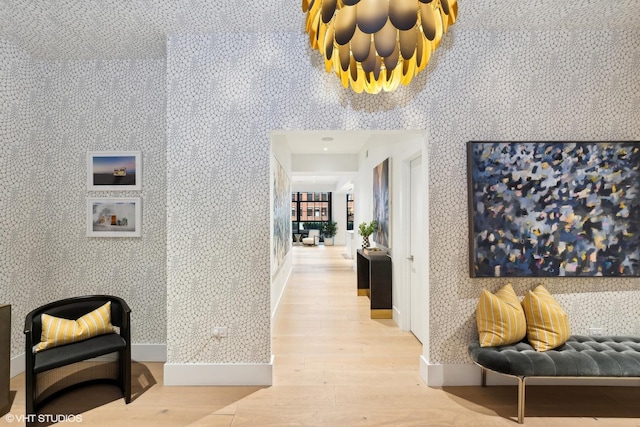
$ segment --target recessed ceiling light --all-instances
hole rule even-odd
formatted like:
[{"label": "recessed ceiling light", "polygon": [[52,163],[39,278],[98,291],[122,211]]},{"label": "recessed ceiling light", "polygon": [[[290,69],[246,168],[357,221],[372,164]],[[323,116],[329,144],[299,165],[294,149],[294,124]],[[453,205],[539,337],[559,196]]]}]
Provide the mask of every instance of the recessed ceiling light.
[{"label": "recessed ceiling light", "polygon": [[335,139],[332,137],[324,137],[320,139],[322,139],[322,141],[332,141]]},{"label": "recessed ceiling light", "polygon": [[328,151],[328,148],[326,147],[323,148],[324,151]]}]

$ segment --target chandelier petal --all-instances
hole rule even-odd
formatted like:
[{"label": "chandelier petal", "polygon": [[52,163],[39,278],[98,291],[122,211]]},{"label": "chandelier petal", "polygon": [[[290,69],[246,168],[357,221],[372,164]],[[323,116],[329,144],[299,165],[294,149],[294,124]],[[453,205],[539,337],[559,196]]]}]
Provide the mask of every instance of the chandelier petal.
[{"label": "chandelier petal", "polygon": [[334,25],[335,21],[332,21],[327,28],[324,39],[324,55],[327,60],[331,60],[334,50]]},{"label": "chandelier petal", "polygon": [[417,66],[416,70],[416,74],[424,69],[428,63],[431,55],[431,43],[423,37],[420,37],[417,44],[416,57],[416,62]]},{"label": "chandelier petal", "polygon": [[444,14],[449,15],[450,13],[449,4],[448,0],[440,0],[440,3],[442,7]]},{"label": "chandelier petal", "polygon": [[340,45],[347,45],[353,36],[356,29],[356,7],[345,7],[337,12],[335,20],[335,40]]},{"label": "chandelier petal", "polygon": [[399,47],[396,45],[393,52],[388,56],[384,58],[384,64],[386,69],[388,70],[392,70],[397,66],[399,59]]},{"label": "chandelier petal", "polygon": [[407,60],[413,57],[416,51],[419,34],[417,28],[415,28],[405,31],[399,31],[399,39],[400,53],[405,60]]},{"label": "chandelier petal", "polygon": [[355,60],[359,62],[365,61],[369,55],[370,47],[372,41],[371,39],[371,35],[363,32],[357,27],[356,30],[351,40],[350,45],[351,51]]},{"label": "chandelier petal", "polygon": [[337,0],[322,0],[321,11],[322,9],[322,20],[325,24],[329,22],[333,19],[336,9],[336,4]]},{"label": "chandelier petal", "polygon": [[380,57],[384,57],[389,56],[393,51],[397,44],[397,29],[389,19],[383,28],[378,32],[373,35],[376,49]]},{"label": "chandelier petal", "polygon": [[418,6],[415,0],[390,0],[389,5],[389,18],[395,27],[399,30],[408,30],[416,26],[418,15]]},{"label": "chandelier petal", "polygon": [[449,26],[453,25],[455,22],[457,18],[458,12],[458,7],[457,0],[448,0],[448,1],[450,12],[448,15],[448,22]]},{"label": "chandelier petal", "polygon": [[422,30],[426,38],[431,41],[434,41],[436,37],[436,19],[440,18],[432,5],[420,4],[420,14]]},{"label": "chandelier petal", "polygon": [[[369,45],[369,51],[367,56],[364,60],[360,61],[362,66],[363,71],[368,74],[373,72],[375,70],[377,57],[376,52],[375,45],[372,40]],[[355,54],[354,57],[355,59]]]},{"label": "chandelier petal", "polygon": [[357,26],[364,32],[370,34],[376,33],[382,29],[386,23],[388,18],[389,4],[388,6],[389,0],[362,0],[356,5],[357,13]]},{"label": "chandelier petal", "polygon": [[345,45],[338,46],[338,50],[341,68],[344,72],[348,71],[350,63],[351,58],[351,54],[348,43]]}]

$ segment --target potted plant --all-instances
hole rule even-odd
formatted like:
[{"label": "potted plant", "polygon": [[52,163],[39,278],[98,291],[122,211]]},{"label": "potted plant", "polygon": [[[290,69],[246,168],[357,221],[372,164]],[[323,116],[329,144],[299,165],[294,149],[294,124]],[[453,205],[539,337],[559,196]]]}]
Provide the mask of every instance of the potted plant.
[{"label": "potted plant", "polygon": [[334,244],[333,239],[337,232],[337,223],[335,222],[330,221],[330,222],[323,223],[322,232],[324,236],[324,242],[325,246],[331,246]]},{"label": "potted plant", "polygon": [[378,223],[374,220],[367,224],[366,222],[362,222],[359,226],[359,232],[363,239],[362,242],[362,249],[370,247],[369,237],[376,229]]}]

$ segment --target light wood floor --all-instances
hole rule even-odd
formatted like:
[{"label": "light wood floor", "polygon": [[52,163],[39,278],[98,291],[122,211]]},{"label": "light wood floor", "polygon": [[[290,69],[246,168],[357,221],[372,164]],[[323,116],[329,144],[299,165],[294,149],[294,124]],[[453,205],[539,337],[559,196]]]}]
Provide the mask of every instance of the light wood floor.
[{"label": "light wood floor", "polygon": [[[159,427],[191,426],[516,426],[516,387],[449,387],[441,389],[427,387],[419,376],[418,368],[421,346],[411,334],[399,330],[391,320],[370,320],[367,297],[358,297],[351,262],[343,257],[344,247],[320,247],[293,247],[294,268],[275,323],[272,350],[275,356],[274,383],[272,387],[164,387],[162,363],[133,363],[134,402],[126,406],[116,387],[105,385],[86,386],[68,393],[49,403],[41,412],[47,414],[80,414],[82,423],[58,423],[58,425]],[[525,426],[633,426],[640,427],[640,391],[638,387],[528,387]],[[24,375],[12,379],[11,389],[15,395],[10,415],[24,414]],[[0,418],[0,426],[19,425]]]}]

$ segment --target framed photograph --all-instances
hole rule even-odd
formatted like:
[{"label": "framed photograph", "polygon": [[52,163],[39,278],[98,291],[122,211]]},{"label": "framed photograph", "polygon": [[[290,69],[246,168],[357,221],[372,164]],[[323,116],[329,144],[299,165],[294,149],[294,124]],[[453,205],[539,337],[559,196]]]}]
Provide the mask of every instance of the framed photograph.
[{"label": "framed photograph", "polygon": [[470,277],[551,277],[576,276],[639,277],[640,271],[640,142],[469,142],[467,149],[468,157],[470,268]]},{"label": "framed photograph", "polygon": [[141,213],[141,198],[89,198],[87,204],[87,237],[141,237],[142,218]]},{"label": "framed photograph", "polygon": [[87,179],[87,191],[112,191],[141,190],[142,186],[141,151],[104,151],[102,152],[87,152],[87,166],[88,170]]},{"label": "framed photograph", "polygon": [[373,218],[377,223],[377,227],[372,236],[374,242],[385,248],[390,248],[390,228],[391,224],[390,219],[390,160],[387,158],[373,169]]}]

